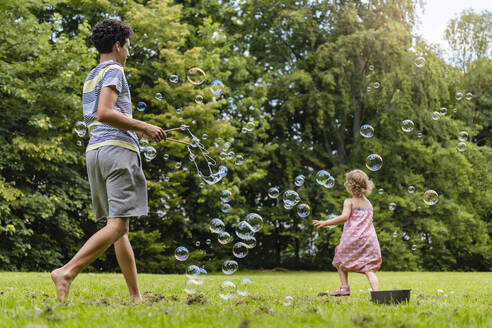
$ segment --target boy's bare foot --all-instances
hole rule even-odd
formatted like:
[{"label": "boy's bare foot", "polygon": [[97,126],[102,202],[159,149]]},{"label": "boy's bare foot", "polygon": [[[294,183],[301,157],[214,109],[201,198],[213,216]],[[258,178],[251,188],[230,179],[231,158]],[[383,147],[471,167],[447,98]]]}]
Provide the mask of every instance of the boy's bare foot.
[{"label": "boy's bare foot", "polygon": [[143,301],[143,299],[141,295],[137,295],[135,296],[131,296],[131,301],[137,303],[139,303]]},{"label": "boy's bare foot", "polygon": [[73,279],[74,278],[70,278],[67,274],[65,274],[61,268],[60,268],[53,270],[51,273],[51,277],[54,283],[56,288],[57,300],[61,302],[66,300],[68,297],[70,286]]}]

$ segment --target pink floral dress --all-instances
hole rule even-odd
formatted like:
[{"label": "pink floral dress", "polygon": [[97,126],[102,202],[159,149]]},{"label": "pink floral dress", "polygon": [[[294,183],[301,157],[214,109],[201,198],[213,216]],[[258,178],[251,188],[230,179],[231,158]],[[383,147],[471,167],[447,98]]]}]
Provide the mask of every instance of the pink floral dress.
[{"label": "pink floral dress", "polygon": [[344,271],[361,273],[378,271],[382,262],[380,248],[373,222],[373,208],[362,208],[354,207],[348,220],[344,224],[343,231],[339,244],[335,250],[335,255],[332,264],[336,267]]}]

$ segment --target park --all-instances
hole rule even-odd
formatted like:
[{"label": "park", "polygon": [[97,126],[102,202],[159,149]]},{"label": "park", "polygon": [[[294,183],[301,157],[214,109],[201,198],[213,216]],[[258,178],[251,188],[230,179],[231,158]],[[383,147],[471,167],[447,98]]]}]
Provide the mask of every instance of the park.
[{"label": "park", "polygon": [[[439,9],[435,3],[410,0],[228,1],[114,0],[3,0],[0,7],[0,327],[46,328],[54,327],[492,327],[492,7],[479,0]],[[438,44],[425,33],[431,20],[442,21]]]}]

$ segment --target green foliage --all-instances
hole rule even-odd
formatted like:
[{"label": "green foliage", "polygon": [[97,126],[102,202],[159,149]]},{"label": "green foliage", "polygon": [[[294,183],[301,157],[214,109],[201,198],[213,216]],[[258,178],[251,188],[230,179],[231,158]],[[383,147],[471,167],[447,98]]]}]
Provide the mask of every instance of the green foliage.
[{"label": "green foliage", "polygon": [[[334,270],[330,263],[341,234],[341,228],[316,231],[310,221],[339,213],[347,194],[343,188],[344,173],[355,168],[365,169],[364,162],[368,154],[377,153],[385,159],[382,170],[368,173],[382,193],[374,192],[370,197],[375,210],[374,222],[381,246],[384,270],[490,270],[492,266],[492,208],[491,91],[492,61],[486,55],[468,63],[465,71],[447,64],[434,49],[410,34],[415,22],[415,1],[336,1],[278,1],[274,7],[270,1],[136,1],[33,0],[28,2],[3,1],[0,6],[0,174],[0,268],[10,270],[49,270],[67,261],[96,229],[86,175],[84,150],[76,145],[71,128],[82,116],[80,96],[85,75],[97,64],[97,53],[90,43],[90,28],[105,17],[118,17],[133,27],[132,48],[125,70],[135,104],[143,100],[149,105],[145,113],[135,112],[135,118],[170,129],[186,123],[195,135],[202,138],[212,157],[229,168],[229,175],[216,185],[205,185],[199,178],[184,146],[170,142],[154,145],[159,156],[143,165],[149,188],[149,216],[132,220],[130,236],[140,272],[182,272],[188,263],[206,263],[207,270],[220,270],[221,261],[231,258],[231,246],[220,246],[207,226],[213,217],[222,218],[229,230],[249,212],[259,212],[265,220],[263,228],[256,236],[258,244],[240,264],[242,268],[268,268],[277,267]],[[295,188],[312,213],[305,219],[283,208],[282,201],[268,198],[267,189],[278,185],[282,191]],[[316,184],[314,177],[319,169],[328,169],[337,180],[334,189],[327,189]],[[186,72],[193,67],[200,67],[208,74],[205,83],[195,86],[187,82]],[[90,269],[118,270],[114,255],[100,258]],[[231,210],[228,214],[221,213],[219,195],[224,188],[232,191]],[[423,191],[434,188],[440,195],[438,204],[430,207],[422,202]],[[191,250],[190,260],[182,263],[174,259],[174,249],[182,244]],[[360,125],[368,123],[375,127],[375,136],[369,139],[360,137]],[[210,82],[217,79],[227,86],[219,97],[209,91]],[[463,153],[457,151],[459,131],[467,131],[470,138]],[[415,131],[407,134],[399,128],[403,119],[413,119]],[[225,155],[232,150],[246,159],[238,166]],[[449,113],[435,122],[430,115],[444,106]],[[294,187],[294,177],[303,173],[307,178],[303,187]],[[455,93],[473,92],[472,100],[456,100]],[[417,68],[414,60],[421,55],[426,59],[425,67]],[[248,122],[255,122],[252,133],[242,130]],[[170,74],[178,74],[179,83],[169,81]],[[387,209],[390,202],[398,203],[395,212]],[[407,192],[410,184],[416,188],[414,195]],[[185,137],[178,130],[169,137]],[[197,95],[203,96],[203,103],[194,102]]]}]

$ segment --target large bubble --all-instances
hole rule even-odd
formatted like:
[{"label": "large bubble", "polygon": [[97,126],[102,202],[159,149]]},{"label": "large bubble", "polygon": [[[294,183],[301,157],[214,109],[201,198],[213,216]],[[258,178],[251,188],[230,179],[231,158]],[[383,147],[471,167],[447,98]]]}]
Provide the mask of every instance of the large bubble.
[{"label": "large bubble", "polygon": [[225,225],[223,221],[217,218],[215,218],[211,220],[210,229],[211,232],[214,233],[219,233],[225,230]]},{"label": "large bubble", "polygon": [[367,138],[371,138],[374,134],[374,129],[371,125],[367,124],[363,124],[360,129],[360,133],[363,137]]},{"label": "large bubble", "polygon": [[224,88],[224,84],[220,81],[219,80],[215,80],[211,82],[211,84],[210,89],[213,94],[219,96],[222,94]]},{"label": "large bubble", "polygon": [[180,261],[185,261],[188,257],[189,253],[188,249],[183,246],[180,246],[176,248],[175,253],[175,258]]},{"label": "large bubble", "polygon": [[370,154],[366,159],[366,167],[371,171],[376,171],[380,170],[383,164],[383,160],[381,156],[377,154]]},{"label": "large bubble", "polygon": [[467,141],[468,139],[468,133],[466,131],[463,131],[459,132],[459,140],[462,141]]},{"label": "large bubble", "polygon": [[303,185],[305,180],[305,176],[301,174],[299,175],[295,178],[295,185],[297,186],[301,186]]},{"label": "large bubble", "polygon": [[219,297],[223,299],[224,300],[229,300],[234,298],[235,296],[236,290],[236,286],[233,282],[229,281],[224,281],[220,286]]},{"label": "large bubble", "polygon": [[278,198],[278,197],[280,194],[280,192],[278,188],[276,187],[271,187],[268,191],[268,195],[269,197],[274,199]]},{"label": "large bubble", "polygon": [[316,177],[316,182],[321,185],[327,188],[333,188],[335,184],[335,180],[328,171],[324,170],[321,170],[317,172]]},{"label": "large bubble", "polygon": [[79,137],[81,138],[85,136],[87,131],[87,129],[86,124],[82,121],[77,121],[74,126],[73,132]]},{"label": "large bubble", "polygon": [[425,66],[425,60],[426,62],[425,58],[420,56],[415,59],[415,65],[419,68],[421,68]]},{"label": "large bubble", "polygon": [[228,260],[224,262],[222,266],[222,270],[224,274],[230,275],[237,271],[238,267],[238,263],[234,260]]},{"label": "large bubble", "polygon": [[439,200],[437,191],[432,190],[427,190],[424,194],[424,203],[428,205],[435,205],[438,201]]},{"label": "large bubble", "polygon": [[221,208],[221,212],[224,213],[228,213],[231,207],[232,206],[227,203],[222,203]]},{"label": "large bubble", "polygon": [[263,219],[259,214],[255,213],[249,213],[246,217],[246,222],[249,223],[252,228],[254,232],[258,232],[262,228],[263,224]]},{"label": "large bubble", "polygon": [[242,242],[238,242],[234,244],[233,249],[232,251],[234,256],[238,258],[243,258],[247,256],[249,247],[244,243]]},{"label": "large bubble", "polygon": [[198,85],[202,84],[205,80],[206,79],[206,75],[204,71],[201,68],[195,67],[188,69],[187,77],[188,81],[194,85]]},{"label": "large bubble", "polygon": [[241,278],[237,288],[237,293],[241,296],[245,297],[249,295],[252,283],[252,281],[248,278]]},{"label": "large bubble", "polygon": [[224,231],[220,231],[218,234],[218,242],[222,244],[227,244],[231,242],[232,242],[233,238],[228,232]]},{"label": "large bubble", "polygon": [[464,142],[459,142],[457,146],[457,150],[460,152],[464,152],[466,149],[466,143]]},{"label": "large bubble", "polygon": [[242,221],[238,223],[236,227],[235,232],[238,237],[242,239],[247,239],[253,236],[255,231],[254,232],[254,228],[246,221]]},{"label": "large bubble", "polygon": [[299,217],[303,218],[307,217],[310,213],[310,209],[309,205],[305,204],[299,204],[297,208],[297,213],[299,216]]},{"label": "large bubble", "polygon": [[148,162],[152,161],[155,158],[157,154],[157,152],[154,147],[150,146],[143,146],[145,147],[141,147],[145,160]]},{"label": "large bubble", "polygon": [[228,190],[224,190],[221,192],[221,196],[220,198],[222,202],[226,203],[230,201],[231,199],[231,197],[232,193]]},{"label": "large bubble", "polygon": [[141,102],[138,102],[136,107],[138,111],[142,112],[146,110],[147,106],[145,102],[143,101],[139,101]]},{"label": "large bubble", "polygon": [[289,206],[292,207],[298,204],[300,200],[300,197],[297,192],[296,192],[292,190],[288,190],[284,192],[283,197],[283,202]]},{"label": "large bubble", "polygon": [[414,128],[414,122],[411,120],[407,119],[407,120],[402,121],[402,125],[401,127],[403,131],[409,133],[407,132],[412,132]]}]

